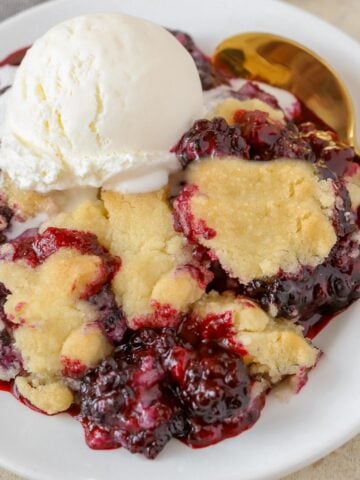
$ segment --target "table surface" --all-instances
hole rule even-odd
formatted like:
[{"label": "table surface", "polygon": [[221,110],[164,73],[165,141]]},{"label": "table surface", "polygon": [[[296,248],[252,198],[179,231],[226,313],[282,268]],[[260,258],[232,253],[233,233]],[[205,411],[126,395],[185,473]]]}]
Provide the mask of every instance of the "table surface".
[{"label": "table surface", "polygon": [[[360,479],[360,435],[330,455],[307,468],[297,473],[284,478],[283,480],[355,480]],[[360,32],[358,19],[360,15],[360,0],[282,0],[291,4],[299,6],[317,15],[330,22],[335,24],[338,28],[342,29],[360,41]],[[23,9],[42,2],[45,0],[0,0],[0,21],[5,18]],[[0,480],[23,480],[17,476],[10,473],[0,468]]]}]

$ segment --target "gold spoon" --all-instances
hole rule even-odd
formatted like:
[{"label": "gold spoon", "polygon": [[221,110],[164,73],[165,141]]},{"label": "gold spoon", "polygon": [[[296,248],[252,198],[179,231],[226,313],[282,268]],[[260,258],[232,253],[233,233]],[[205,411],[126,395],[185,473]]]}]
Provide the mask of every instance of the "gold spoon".
[{"label": "gold spoon", "polygon": [[293,93],[306,107],[312,111],[331,128],[336,131],[341,139],[352,145],[356,145],[355,114],[348,91],[342,81],[327,63],[312,51],[294,41],[276,35],[264,33],[244,33],[226,39],[216,48],[214,60],[217,67],[239,77],[262,81],[274,86],[285,89]]}]

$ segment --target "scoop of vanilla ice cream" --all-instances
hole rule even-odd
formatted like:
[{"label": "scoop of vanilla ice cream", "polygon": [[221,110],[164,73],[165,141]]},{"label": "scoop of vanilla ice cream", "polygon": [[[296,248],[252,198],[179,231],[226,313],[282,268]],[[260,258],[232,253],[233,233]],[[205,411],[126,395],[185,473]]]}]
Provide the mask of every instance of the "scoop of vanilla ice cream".
[{"label": "scoop of vanilla ice cream", "polygon": [[163,28],[142,19],[120,14],[92,14],[75,18],[56,26],[38,40],[28,52],[19,69],[9,99],[0,157],[0,166],[20,188],[45,192],[83,186],[101,187],[126,193],[156,190],[167,182],[169,172],[178,166],[175,157],[170,150],[193,121],[202,114],[203,100],[199,76],[191,56],[171,34]]}]

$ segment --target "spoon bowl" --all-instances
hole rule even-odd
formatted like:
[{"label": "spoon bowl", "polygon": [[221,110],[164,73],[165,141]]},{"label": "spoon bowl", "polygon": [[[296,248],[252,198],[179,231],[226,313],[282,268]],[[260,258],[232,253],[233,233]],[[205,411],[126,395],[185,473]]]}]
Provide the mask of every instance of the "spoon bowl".
[{"label": "spoon bowl", "polygon": [[266,33],[243,33],[231,37],[220,43],[215,52],[214,60],[216,67],[233,76],[262,81],[274,86],[290,91],[310,110],[314,112],[323,122],[337,132],[339,138],[355,146],[355,114],[349,94],[343,82],[332,68],[321,58],[315,53],[298,43],[283,37]]}]

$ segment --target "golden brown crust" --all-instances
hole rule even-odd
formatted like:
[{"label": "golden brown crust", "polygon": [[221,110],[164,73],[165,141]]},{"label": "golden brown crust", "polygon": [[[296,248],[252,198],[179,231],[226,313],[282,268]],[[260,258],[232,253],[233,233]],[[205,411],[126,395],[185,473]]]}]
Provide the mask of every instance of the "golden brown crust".
[{"label": "golden brown crust", "polygon": [[236,112],[243,110],[248,111],[253,111],[258,110],[269,114],[269,119],[273,121],[278,122],[285,123],[285,118],[284,114],[281,109],[276,109],[272,107],[266,103],[256,98],[252,99],[245,100],[241,100],[234,98],[227,98],[222,102],[218,105],[215,108],[209,117],[211,118],[216,117],[223,117],[229,125],[235,124],[235,116]]},{"label": "golden brown crust", "polygon": [[60,381],[55,379],[47,378],[39,380],[39,379],[31,377],[24,377],[18,376],[15,381],[16,387],[20,395],[26,399],[34,406],[43,412],[51,415],[68,410],[73,402],[73,395],[70,389]]},{"label": "golden brown crust", "polygon": [[15,346],[21,351],[25,369],[33,375],[31,385],[20,379],[18,386],[23,396],[40,409],[48,413],[53,413],[55,408],[50,397],[56,391],[58,396],[63,392],[65,400],[58,400],[63,405],[68,405],[69,397],[66,387],[57,385],[62,373],[64,357],[71,361],[75,360],[88,368],[93,366],[111,352],[111,347],[99,329],[92,324],[98,317],[95,308],[81,299],[88,286],[98,279],[102,267],[100,257],[81,254],[73,249],[61,249],[36,268],[32,268],[26,264],[0,261],[0,281],[4,283],[11,292],[8,296],[4,308],[6,315],[17,327],[14,331]]},{"label": "golden brown crust", "polygon": [[61,213],[53,218],[44,225],[40,230],[44,230],[49,226],[53,226],[58,228],[71,229],[87,232],[91,232],[97,236],[99,243],[107,248],[110,246],[110,230],[106,211],[102,202],[100,201],[85,201],[74,210],[65,213]]},{"label": "golden brown crust", "polygon": [[273,384],[280,381],[286,376],[299,374],[303,371],[314,366],[318,358],[319,352],[303,335],[300,327],[295,326],[292,322],[282,319],[273,319],[262,310],[250,299],[243,297],[236,297],[230,293],[219,294],[214,291],[206,295],[194,306],[193,315],[198,319],[205,319],[207,315],[222,315],[227,312],[227,319],[230,316],[234,331],[234,339],[241,348],[247,352],[244,359],[253,375],[267,375]]},{"label": "golden brown crust", "polygon": [[200,297],[203,291],[189,270],[178,268],[192,262],[191,252],[183,237],[174,231],[172,223],[172,215],[167,200],[167,190],[161,190],[157,192],[134,195],[124,195],[105,191],[102,196],[109,218],[109,225],[111,233],[111,244],[110,249],[113,254],[121,257],[123,265],[113,281],[113,288],[118,301],[122,306],[127,317],[129,325],[133,327],[156,324],[155,311],[158,306],[170,307],[178,312],[185,312],[191,304]]},{"label": "golden brown crust", "polygon": [[216,235],[209,239],[199,236],[198,241],[212,250],[223,266],[232,276],[247,282],[255,278],[274,275],[281,269],[288,272],[294,272],[302,265],[316,265],[322,262],[329,253],[336,240],[336,235],[331,219],[335,198],[331,181],[319,180],[312,165],[304,161],[296,160],[276,160],[269,162],[251,162],[230,157],[222,159],[207,159],[192,165],[189,169],[187,176],[188,183],[196,186],[199,190],[190,198],[190,208],[196,219],[205,221],[206,226],[216,231]]},{"label": "golden brown crust", "polygon": [[9,207],[15,211],[17,215],[24,219],[37,216],[38,214],[43,213],[53,215],[59,212],[61,207],[56,194],[41,194],[37,192],[29,190],[21,190],[14,184],[6,174],[3,173],[2,192]]},{"label": "golden brown crust", "polygon": [[66,339],[62,346],[61,353],[61,358],[62,362],[78,362],[88,368],[94,367],[103,359],[111,353],[112,349],[109,343],[96,324],[83,324],[82,326],[72,332]]},{"label": "golden brown crust", "polygon": [[[72,212],[60,214],[44,225],[43,229],[49,226],[93,232],[102,245],[106,246],[113,254],[121,258],[121,268],[113,282],[114,291],[118,302],[123,308],[130,326],[135,327],[146,325],[159,325],[163,322],[177,321],[179,313],[187,311],[188,307],[202,295],[204,288],[193,274],[194,270],[186,266],[195,267],[191,251],[184,238],[174,231],[172,213],[167,198],[167,190],[162,190],[148,194],[126,195],[103,191],[102,202],[85,202]],[[164,313],[170,318],[165,320]]]}]

